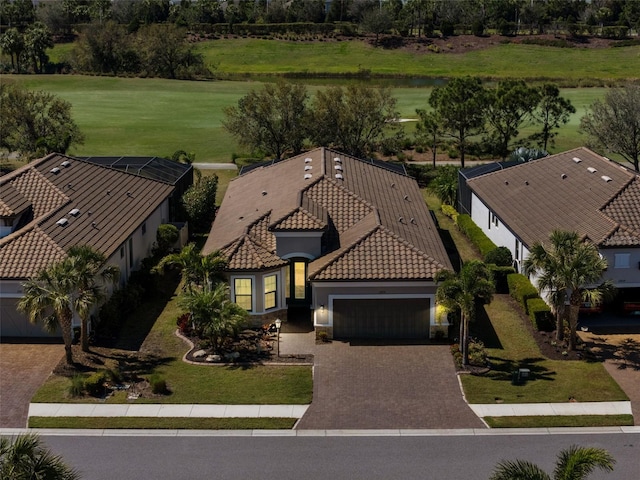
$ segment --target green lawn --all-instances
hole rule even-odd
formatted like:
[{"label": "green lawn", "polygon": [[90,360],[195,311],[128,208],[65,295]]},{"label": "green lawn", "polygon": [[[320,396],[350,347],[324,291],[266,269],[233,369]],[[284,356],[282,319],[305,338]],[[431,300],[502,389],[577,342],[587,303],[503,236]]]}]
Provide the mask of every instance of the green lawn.
[{"label": "green lawn", "polygon": [[216,65],[217,72],[228,74],[269,74],[302,73],[307,75],[356,73],[362,69],[370,70],[373,74],[434,77],[446,77],[472,75],[494,78],[511,77],[538,79],[544,77],[571,81],[577,83],[587,79],[607,79],[638,78],[637,66],[640,59],[640,46],[602,49],[559,48],[530,45],[506,44],[460,54],[412,53],[400,50],[376,48],[367,43],[359,41],[325,42],[292,42],[256,39],[221,39],[200,43],[197,48],[204,56],[208,65]]},{"label": "green lawn", "polygon": [[512,417],[484,417],[484,419],[491,428],[522,428],[565,427],[590,427],[613,426],[628,426],[634,424],[633,415],[589,415],[579,416],[534,416]]},{"label": "green lawn", "polygon": [[[135,403],[202,404],[309,404],[312,398],[312,375],[310,366],[265,366],[257,365],[248,367],[213,365],[191,365],[182,361],[182,356],[188,349],[187,345],[175,335],[176,319],[180,312],[177,303],[177,296],[173,295],[158,314],[157,307],[160,302],[157,298],[144,303],[130,318],[120,335],[120,342],[113,354],[114,359],[133,348],[134,339],[141,336],[144,340],[139,350],[151,358],[139,367],[140,375],[146,376],[154,372],[160,374],[166,381],[171,394],[158,398],[139,398]],[[35,403],[92,403],[99,400],[93,398],[71,398],[68,392],[71,382],[70,378],[52,375],[31,399]],[[128,403],[124,391],[106,398],[106,403]],[[181,291],[178,285],[176,292]],[[148,332],[144,332],[146,324]]]},{"label": "green lawn", "polygon": [[122,417],[29,417],[28,428],[62,428],[85,429],[205,429],[209,430],[268,429],[291,429],[297,420],[290,418],[192,418]]},{"label": "green lawn", "polygon": [[[261,87],[258,82],[222,81],[196,82],[155,79],[123,78],[66,75],[16,76],[5,75],[2,80],[20,82],[29,88],[47,90],[72,103],[72,114],[86,138],[84,145],[74,147],[69,153],[77,155],[130,155],[169,156],[178,149],[196,153],[196,162],[229,162],[233,153],[244,153],[223,128],[223,108],[233,105],[251,89]],[[579,120],[588,105],[603,96],[605,90],[600,88],[566,89],[561,93],[573,102],[577,110],[570,123],[562,129],[553,153],[583,145],[586,139],[577,132]],[[427,108],[431,88],[404,88],[393,89],[402,118],[415,118],[415,108]],[[404,124],[408,136],[416,125],[412,122]],[[310,95],[317,91],[318,86],[309,86]]]}]

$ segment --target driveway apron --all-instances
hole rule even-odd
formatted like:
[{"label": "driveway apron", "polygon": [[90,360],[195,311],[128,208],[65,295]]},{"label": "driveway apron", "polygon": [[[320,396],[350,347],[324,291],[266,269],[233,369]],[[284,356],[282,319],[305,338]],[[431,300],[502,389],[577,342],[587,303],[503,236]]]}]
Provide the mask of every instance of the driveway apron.
[{"label": "driveway apron", "polygon": [[0,343],[0,427],[7,428],[22,428],[26,426],[29,404],[32,397],[40,386],[44,382],[61,359],[64,354],[64,348],[63,344],[37,343]]},{"label": "driveway apron", "polygon": [[335,342],[315,346],[313,402],[297,426],[298,429],[344,429],[481,428],[486,427],[472,411],[463,399],[448,346],[436,345],[374,345],[370,343]]}]

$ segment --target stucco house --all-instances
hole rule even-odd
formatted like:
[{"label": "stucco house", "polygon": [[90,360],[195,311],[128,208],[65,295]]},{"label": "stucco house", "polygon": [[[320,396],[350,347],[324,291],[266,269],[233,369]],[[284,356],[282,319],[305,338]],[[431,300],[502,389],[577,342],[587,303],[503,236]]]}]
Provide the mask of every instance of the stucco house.
[{"label": "stucco house", "polygon": [[22,296],[22,283],[48,265],[63,258],[67,249],[75,245],[89,245],[106,255],[108,263],[119,266],[121,274],[120,284],[124,284],[132,271],[138,269],[142,259],[149,255],[155,239],[158,226],[170,220],[169,200],[174,190],[173,185],[67,156],[51,154],[0,177],[0,335],[22,337],[48,336],[40,326],[31,324],[24,315],[16,311],[16,304]]},{"label": "stucco house", "polygon": [[366,161],[325,148],[319,148],[298,156],[258,166],[231,181],[203,250],[204,255],[220,249],[228,259],[228,277],[232,299],[249,311],[255,323],[266,323],[278,318],[284,321],[295,312],[310,312],[315,329],[336,338],[430,338],[440,329],[446,334],[448,325],[436,316],[434,275],[441,269],[452,269],[447,253],[416,182],[401,170],[394,169],[382,162]]},{"label": "stucco house", "polygon": [[534,242],[544,242],[554,229],[576,231],[583,238],[594,243],[609,264],[604,277],[613,281],[625,300],[640,300],[640,175],[586,148],[572,150],[471,178],[466,182],[471,191],[471,218],[495,244],[510,248],[518,270]]}]

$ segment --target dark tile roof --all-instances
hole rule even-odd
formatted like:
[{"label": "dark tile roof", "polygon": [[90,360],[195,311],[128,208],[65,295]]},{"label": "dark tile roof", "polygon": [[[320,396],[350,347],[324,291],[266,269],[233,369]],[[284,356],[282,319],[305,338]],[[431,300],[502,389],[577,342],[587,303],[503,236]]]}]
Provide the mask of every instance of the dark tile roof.
[{"label": "dark tile roof", "polygon": [[326,230],[330,251],[310,264],[309,275],[316,280],[348,280],[357,277],[363,279],[431,279],[437,270],[451,266],[438,232],[416,182],[412,178],[387,168],[324,148],[318,148],[302,155],[256,167],[231,182],[203,250],[205,254],[220,249],[229,256],[230,269],[250,270],[278,264],[273,258],[265,262],[264,253],[258,256],[240,253],[240,245],[248,236],[275,256],[275,238],[273,232],[281,230],[312,231]]},{"label": "dark tile roof", "polygon": [[571,230],[601,246],[640,245],[640,177],[632,171],[585,148],[579,148],[470,179],[467,184],[523,242],[530,247],[535,241],[544,241],[554,229]]},{"label": "dark tile roof", "polygon": [[7,184],[2,187],[2,198],[0,198],[0,217],[14,217],[24,211],[31,206],[31,203],[17,190],[11,185]]},{"label": "dark tile roof", "polygon": [[[93,247],[109,258],[117,249],[172,192],[174,187],[163,183],[58,154],[50,154],[0,178],[0,197],[6,204],[5,195],[10,196],[17,190],[31,205],[33,210],[33,218],[28,224],[0,240],[0,278],[27,278],[52,261],[59,258],[71,246],[85,244]],[[68,222],[63,226],[56,223],[65,217]],[[70,214],[73,209],[80,211],[75,215]]]}]

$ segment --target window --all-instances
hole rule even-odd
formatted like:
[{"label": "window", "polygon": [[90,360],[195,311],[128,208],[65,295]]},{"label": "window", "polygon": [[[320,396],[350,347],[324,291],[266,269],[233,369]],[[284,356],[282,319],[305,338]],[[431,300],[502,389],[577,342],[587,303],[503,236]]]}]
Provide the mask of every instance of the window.
[{"label": "window", "polygon": [[146,233],[147,228],[146,227],[146,222],[142,224],[142,229],[141,227],[142,233],[142,235],[145,235]]},{"label": "window", "polygon": [[291,269],[289,265],[288,264],[285,268],[285,296],[287,300],[290,298],[291,294]]},{"label": "window", "polygon": [[515,260],[520,260],[520,243],[518,239],[516,239],[515,242]]},{"label": "window", "polygon": [[129,267],[132,268],[133,268],[134,263],[133,244],[133,240],[131,237],[128,242],[129,252]]},{"label": "window", "polygon": [[265,310],[277,307],[277,276],[275,275],[264,276],[264,308]]},{"label": "window", "polygon": [[492,212],[491,213],[491,222],[495,225],[493,226],[498,227],[499,223],[498,217]]},{"label": "window", "polygon": [[621,254],[616,254],[615,253],[614,268],[618,269],[623,269],[630,268],[630,253],[619,253]]},{"label": "window", "polygon": [[252,278],[235,278],[234,281],[234,302],[244,309],[248,311],[252,310]]},{"label": "window", "polygon": [[125,253],[125,249],[123,245],[120,249],[120,258],[124,258]]},{"label": "window", "polygon": [[294,274],[293,278],[294,284],[294,289],[293,293],[294,295],[294,299],[300,300],[304,300],[306,297],[306,262],[302,261],[297,261],[293,263]]}]

